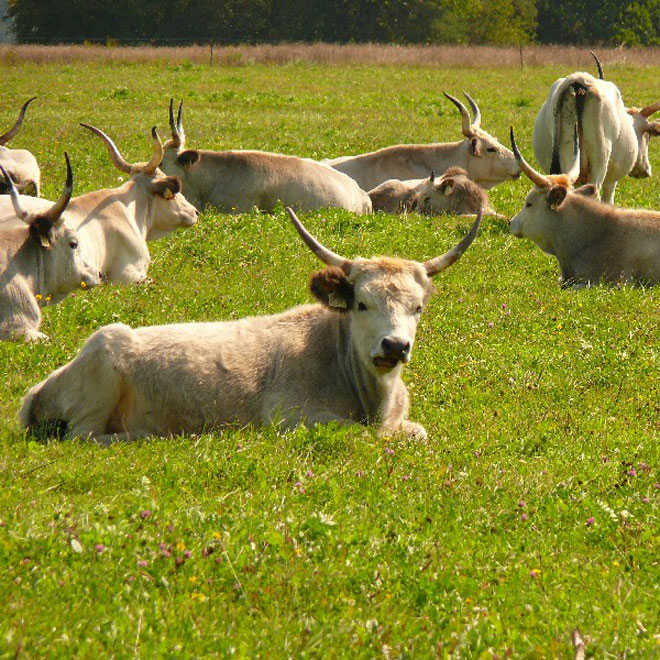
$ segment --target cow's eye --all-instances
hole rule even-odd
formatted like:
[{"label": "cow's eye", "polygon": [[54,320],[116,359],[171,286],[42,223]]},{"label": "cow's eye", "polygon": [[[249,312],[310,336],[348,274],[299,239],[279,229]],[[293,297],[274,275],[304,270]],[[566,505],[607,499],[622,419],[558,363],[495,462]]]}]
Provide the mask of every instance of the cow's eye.
[{"label": "cow's eye", "polygon": [[527,208],[531,207],[532,205],[532,203],[528,202],[527,202],[525,206]]},{"label": "cow's eye", "polygon": [[367,310],[367,306],[363,303],[361,301],[358,305],[358,310],[361,311],[365,311]]},{"label": "cow's eye", "polygon": [[76,249],[78,248],[78,241],[76,240],[71,240],[69,243],[70,248],[75,250]]},{"label": "cow's eye", "polygon": [[496,152],[496,148],[492,147],[488,147],[490,148],[487,148],[487,151],[491,153],[492,153]]},{"label": "cow's eye", "polygon": [[430,197],[426,197],[424,200],[424,203],[427,204],[430,202]]},{"label": "cow's eye", "polygon": [[421,314],[423,310],[422,306],[421,305],[416,308],[415,313],[417,315]]}]

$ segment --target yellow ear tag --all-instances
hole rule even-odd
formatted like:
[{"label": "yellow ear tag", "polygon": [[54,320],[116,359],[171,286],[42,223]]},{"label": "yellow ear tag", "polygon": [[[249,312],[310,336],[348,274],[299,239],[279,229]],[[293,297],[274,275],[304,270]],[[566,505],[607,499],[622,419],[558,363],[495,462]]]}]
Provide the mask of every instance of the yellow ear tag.
[{"label": "yellow ear tag", "polygon": [[168,188],[166,188],[164,192],[163,196],[166,200],[170,200],[173,199],[174,195],[172,191]]},{"label": "yellow ear tag", "polygon": [[43,235],[40,235],[40,240],[41,244],[44,248],[49,249],[51,248],[51,245],[47,237]]},{"label": "yellow ear tag", "polygon": [[332,292],[328,297],[328,303],[330,307],[341,308],[347,308],[347,304],[346,300],[335,292]]}]

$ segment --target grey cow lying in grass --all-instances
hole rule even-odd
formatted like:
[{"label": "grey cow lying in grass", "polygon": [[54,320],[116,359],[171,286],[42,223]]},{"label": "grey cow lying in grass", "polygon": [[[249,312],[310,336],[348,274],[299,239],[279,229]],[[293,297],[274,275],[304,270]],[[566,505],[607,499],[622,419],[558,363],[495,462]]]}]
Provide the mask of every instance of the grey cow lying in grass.
[{"label": "grey cow lying in grass", "polygon": [[264,211],[273,211],[278,201],[297,210],[314,210],[324,208],[341,208],[360,214],[371,214],[371,200],[352,178],[316,161],[289,155],[252,150],[215,151],[186,148],[186,138],[182,122],[182,102],[175,122],[172,99],[169,110],[172,139],[166,142],[162,168],[165,173],[180,177],[185,197],[200,210],[209,205],[225,212],[246,212],[256,207]]},{"label": "grey cow lying in grass", "polygon": [[481,113],[477,104],[469,95],[465,94],[474,113],[472,120],[464,105],[457,99],[445,93],[446,97],[458,108],[461,115],[464,139],[458,142],[426,144],[403,144],[386,147],[377,151],[351,156],[345,156],[322,161],[339,171],[348,174],[365,190],[371,190],[390,179],[408,180],[427,176],[430,171],[443,172],[453,165],[464,168],[471,179],[483,187],[488,189],[510,178],[519,178],[520,170],[511,152],[496,139],[481,128]]},{"label": "grey cow lying in grass", "polygon": [[63,214],[72,195],[73,177],[68,157],[65,153],[67,168],[67,177],[64,190],[60,199],[39,213],[31,213],[23,207],[17,191],[8,173],[0,166],[16,215],[22,222],[17,226],[0,226],[0,339],[26,339],[30,341],[48,338],[38,330],[41,320],[40,304],[49,303],[54,304],[65,297],[76,288],[94,286],[100,282],[99,271],[86,261],[81,251],[77,232],[65,219]]},{"label": "grey cow lying in grass", "polygon": [[476,214],[482,208],[485,215],[497,215],[490,202],[487,192],[467,177],[467,171],[458,167],[450,167],[440,177],[436,177],[434,172],[427,178],[402,181],[397,179],[388,180],[368,192],[371,199],[374,212],[379,211],[394,213],[413,211],[429,215],[445,214],[458,215]]},{"label": "grey cow lying in grass", "polygon": [[22,426],[33,429],[47,422],[51,429],[65,427],[75,436],[90,436],[104,443],[141,436],[195,433],[229,424],[260,425],[279,420],[289,429],[304,421],[310,424],[326,422],[376,424],[383,435],[400,432],[411,437],[425,438],[426,430],[408,419],[408,391],[401,378],[402,366],[410,361],[417,325],[434,288],[430,279],[454,263],[475,239],[481,219],[481,213],[468,234],[453,250],[422,263],[389,257],[370,259],[345,259],[321,245],[288,210],[299,235],[327,267],[311,276],[311,291],[320,304],[298,306],[279,314],[221,322],[180,324],[135,328],[120,324],[104,326],[90,337],[78,356],[28,391],[19,416]]},{"label": "grey cow lying in grass", "polygon": [[634,283],[657,284],[660,280],[660,212],[618,208],[598,200],[598,190],[595,184],[587,184],[574,189],[572,184],[579,177],[579,151],[577,147],[577,130],[575,138],[575,157],[573,165],[567,174],[555,175],[543,175],[533,169],[520,154],[511,128],[512,147],[523,172],[536,186],[527,196],[524,208],[511,220],[510,231],[517,237],[530,239],[545,252],[555,256],[560,264],[562,283],[578,286],[589,286],[601,283]]},{"label": "grey cow lying in grass", "polygon": [[[151,259],[147,242],[161,238],[178,228],[193,226],[197,221],[198,212],[180,193],[181,183],[178,177],[166,176],[158,169],[163,157],[163,147],[156,130],[152,129],[153,154],[147,163],[133,164],[126,162],[111,139],[97,127],[81,124],[101,138],[107,148],[113,165],[122,172],[131,175],[131,179],[118,187],[93,191],[71,199],[64,213],[67,222],[77,230],[81,248],[88,262],[96,267],[106,282],[135,283],[145,279]],[[0,228],[16,220],[8,199],[0,197]],[[43,211],[51,204],[48,200],[24,197],[20,203],[29,211],[35,213]]]},{"label": "grey cow lying in grass", "polygon": [[[0,164],[9,175],[18,191],[24,194],[34,195],[39,198],[40,192],[40,169],[35,157],[30,151],[23,149],[15,149],[4,146],[18,134],[22,126],[28,105],[37,98],[33,97],[23,104],[18,118],[13,127],[8,131],[0,136]],[[0,179],[0,193],[8,193],[7,188],[4,181]]]}]

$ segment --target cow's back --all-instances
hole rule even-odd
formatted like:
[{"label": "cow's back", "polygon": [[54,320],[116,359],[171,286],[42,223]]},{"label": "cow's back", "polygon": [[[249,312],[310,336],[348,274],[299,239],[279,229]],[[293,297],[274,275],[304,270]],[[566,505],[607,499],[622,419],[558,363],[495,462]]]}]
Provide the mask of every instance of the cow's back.
[{"label": "cow's back", "polygon": [[[251,317],[235,321],[165,325],[133,329],[122,324],[107,325],[92,335],[76,358],[29,391],[21,413],[22,424],[31,426],[45,419],[63,420],[75,435],[119,433],[128,428],[143,434],[193,433],[228,424],[264,424],[278,418],[285,419],[299,409],[329,408],[345,418],[360,419],[360,403],[345,376],[343,352],[349,343],[346,317],[317,305],[304,305],[273,316]],[[92,389],[83,384],[91,382],[99,384]]]},{"label": "cow's back", "polygon": [[189,168],[187,174],[194,183],[202,202],[210,204],[224,211],[246,212],[255,206],[263,210],[272,210],[278,201],[297,210],[314,210],[331,207],[341,208],[358,213],[370,213],[371,203],[366,193],[351,179],[318,162],[293,156],[255,151],[227,151],[223,152],[200,152],[200,160]]}]

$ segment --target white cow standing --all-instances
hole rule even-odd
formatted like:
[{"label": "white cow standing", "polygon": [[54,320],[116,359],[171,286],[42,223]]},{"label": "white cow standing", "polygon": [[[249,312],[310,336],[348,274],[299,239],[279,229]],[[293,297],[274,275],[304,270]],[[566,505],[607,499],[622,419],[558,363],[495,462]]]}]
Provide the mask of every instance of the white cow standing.
[{"label": "white cow standing", "polygon": [[[161,238],[178,228],[193,226],[197,221],[198,212],[181,194],[181,183],[178,177],[166,176],[158,169],[163,157],[163,147],[155,128],[152,129],[153,153],[148,163],[131,164],[126,162],[111,139],[99,129],[86,124],[81,124],[102,139],[108,149],[113,165],[122,172],[131,175],[131,179],[117,188],[97,190],[71,199],[63,215],[70,225],[77,228],[80,244],[87,260],[96,266],[105,281],[120,283],[132,283],[144,280],[151,260],[147,242]],[[42,199],[20,198],[23,206],[33,212],[47,208],[51,202]],[[13,215],[9,200],[0,196],[0,227],[6,225]]]},{"label": "white cow standing", "polygon": [[505,147],[495,138],[481,128],[481,113],[477,104],[468,94],[464,93],[470,104],[474,115],[472,120],[464,105],[459,100],[444,92],[445,96],[458,107],[462,120],[462,133],[466,138],[458,142],[450,143],[395,145],[372,152],[351,156],[345,156],[322,161],[333,168],[350,176],[365,190],[370,191],[389,179],[408,180],[428,177],[430,172],[444,172],[451,167],[459,167],[467,171],[467,176],[486,190],[510,178],[519,178],[520,171],[511,151]]},{"label": "white cow standing", "polygon": [[100,280],[98,269],[87,261],[79,245],[79,238],[74,227],[67,222],[63,215],[72,194],[73,176],[68,157],[65,153],[67,172],[65,188],[59,200],[39,213],[33,213],[24,208],[19,195],[8,173],[0,165],[15,213],[19,220],[18,226],[0,226],[0,339],[24,339],[31,341],[48,338],[38,330],[41,320],[41,304],[56,304],[76,288],[96,286]]},{"label": "white cow standing", "polygon": [[619,90],[615,84],[583,72],[578,72],[555,82],[535,121],[533,139],[534,154],[543,171],[552,174],[559,174],[571,166],[573,151],[573,130],[577,123],[580,149],[580,171],[577,184],[594,183],[605,202],[612,203],[618,181],[628,175],[637,178],[647,178],[652,174],[648,153],[650,137],[660,135],[660,122],[648,120],[660,107],[660,101],[642,109],[626,108]]},{"label": "white cow standing", "polygon": [[302,423],[377,424],[381,434],[400,432],[420,439],[427,435],[423,427],[408,420],[408,391],[401,378],[402,365],[410,361],[417,325],[433,289],[431,278],[454,263],[474,240],[482,217],[480,213],[469,234],[454,249],[423,263],[387,257],[375,259],[345,259],[319,244],[288,209],[295,227],[309,248],[328,266],[311,276],[311,291],[321,304],[299,306],[279,314],[212,323],[192,323],[136,328],[117,323],[102,328],[89,338],[79,355],[27,392],[20,414],[21,425],[34,430],[45,422],[67,428],[75,436],[90,436],[101,442],[145,436],[201,432],[227,425],[263,425],[278,420],[288,429]]},{"label": "white cow standing", "polygon": [[[36,96],[24,103],[17,120],[13,127],[0,137],[0,165],[7,171],[19,192],[26,194],[32,194],[39,198],[40,192],[40,170],[35,157],[30,151],[23,149],[12,149],[5,146],[8,142],[16,136],[21,129],[27,108]],[[4,193],[8,192],[4,182],[0,182],[0,192]]]},{"label": "white cow standing", "polygon": [[183,192],[187,199],[201,211],[206,204],[225,212],[246,212],[255,207],[265,211],[273,211],[278,201],[297,210],[315,210],[323,208],[341,208],[360,214],[369,214],[373,210],[369,196],[349,177],[313,160],[275,153],[243,150],[217,151],[185,149],[186,138],[182,123],[182,101],[179,106],[177,121],[174,120],[172,99],[169,108],[172,139],[166,142],[162,168],[165,173],[179,176],[183,183]]}]

